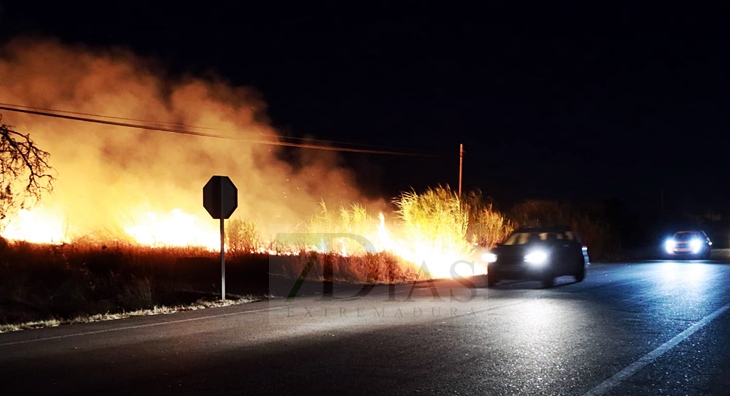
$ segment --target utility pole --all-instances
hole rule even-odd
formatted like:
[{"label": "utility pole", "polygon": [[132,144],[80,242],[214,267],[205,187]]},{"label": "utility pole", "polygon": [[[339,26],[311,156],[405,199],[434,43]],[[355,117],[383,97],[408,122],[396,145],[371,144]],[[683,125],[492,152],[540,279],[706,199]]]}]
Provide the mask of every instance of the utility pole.
[{"label": "utility pole", "polygon": [[460,200],[462,196],[462,181],[463,161],[463,155],[464,151],[463,148],[463,144],[460,144],[460,148],[459,167],[459,176],[458,195]]}]

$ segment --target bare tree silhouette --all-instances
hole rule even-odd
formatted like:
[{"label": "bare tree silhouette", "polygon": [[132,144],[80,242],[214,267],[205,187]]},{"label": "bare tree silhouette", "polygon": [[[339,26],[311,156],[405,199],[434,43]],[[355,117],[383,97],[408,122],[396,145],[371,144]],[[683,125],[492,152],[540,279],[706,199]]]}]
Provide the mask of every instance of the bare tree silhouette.
[{"label": "bare tree silhouette", "polygon": [[53,170],[49,163],[50,153],[39,148],[31,139],[29,134],[24,134],[14,131],[11,126],[2,123],[2,118],[0,114],[0,230],[4,227],[8,219],[19,210],[29,207],[38,202],[44,194],[52,191],[55,178],[52,174]]}]

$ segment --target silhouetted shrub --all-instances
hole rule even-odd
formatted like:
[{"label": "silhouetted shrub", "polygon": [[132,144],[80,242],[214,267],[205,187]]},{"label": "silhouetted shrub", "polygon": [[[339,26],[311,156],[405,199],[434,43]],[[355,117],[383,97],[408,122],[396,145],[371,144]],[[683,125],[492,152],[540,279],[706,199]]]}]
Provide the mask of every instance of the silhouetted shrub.
[{"label": "silhouetted shrub", "polygon": [[530,200],[514,206],[511,212],[512,217],[519,226],[550,226],[569,225],[579,234],[584,244],[588,246],[590,256],[592,260],[599,260],[609,255],[617,252],[620,247],[620,236],[614,231],[604,203],[590,203],[576,204],[565,202]]}]

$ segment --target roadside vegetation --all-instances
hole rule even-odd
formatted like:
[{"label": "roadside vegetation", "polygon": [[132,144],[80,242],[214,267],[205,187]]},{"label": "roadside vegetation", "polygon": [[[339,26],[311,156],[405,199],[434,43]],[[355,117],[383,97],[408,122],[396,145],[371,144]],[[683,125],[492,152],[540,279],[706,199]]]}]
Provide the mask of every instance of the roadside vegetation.
[{"label": "roadside vegetation", "polygon": [[[420,245],[468,254],[478,243],[488,246],[494,245],[512,230],[512,224],[477,192],[470,193],[463,201],[448,187],[440,186],[420,194],[413,191],[404,193],[393,201],[396,208],[387,227],[384,218],[372,216],[360,205],[330,209],[324,203],[301,227],[302,240],[269,241],[261,235],[256,223],[240,219],[230,220],[227,229],[226,275],[228,295],[269,296],[272,275],[294,280],[307,271],[307,279],[375,284],[408,282],[428,278],[415,263],[409,262],[387,247],[399,240],[418,241]],[[218,252],[195,247],[144,247],[125,241],[94,242],[88,238],[61,245],[37,244],[20,241],[0,241],[0,325],[27,323],[68,323],[96,317],[101,318],[216,300],[220,298],[220,264]],[[373,241],[374,249],[366,249],[356,240],[345,238],[322,238],[329,233],[362,235]]]},{"label": "roadside vegetation", "polygon": [[515,223],[505,214],[496,209],[491,199],[483,196],[482,192],[477,189],[466,194],[463,200],[463,205],[469,217],[468,221],[467,236],[467,240],[473,244],[486,247],[491,249],[498,243],[504,240],[515,228]]},{"label": "roadside vegetation", "polygon": [[399,216],[402,221],[405,239],[418,242],[433,247],[437,250],[467,253],[471,248],[467,236],[469,221],[469,207],[461,202],[457,195],[448,186],[444,187],[440,186],[436,188],[430,188],[420,195],[414,191],[404,193],[394,201]]},{"label": "roadside vegetation", "polygon": [[588,246],[591,260],[599,260],[617,253],[621,246],[618,229],[609,215],[607,206],[602,203],[590,203],[576,204],[565,202],[534,200],[529,200],[514,206],[510,214],[517,226],[546,226],[569,225],[578,233],[584,244]]},{"label": "roadside vegetation", "polygon": [[114,320],[138,316],[144,316],[163,315],[186,311],[190,311],[244,304],[258,301],[262,298],[251,296],[231,296],[234,297],[223,301],[210,301],[205,299],[201,299],[193,303],[167,306],[155,306],[151,308],[125,312],[111,313],[102,313],[91,315],[83,315],[66,319],[51,319],[26,322],[4,324],[0,324],[0,333],[38,328],[55,327],[62,325],[81,323],[87,323]]},{"label": "roadside vegetation", "polygon": [[[215,269],[220,267],[215,254],[198,248],[159,248],[143,247],[120,243],[109,246],[81,241],[70,244],[56,245],[34,244],[21,241],[9,242],[1,240],[0,248],[0,325],[23,323],[52,320],[62,321],[79,320],[101,315],[128,315],[132,312],[213,301],[219,294]],[[232,260],[230,264],[233,276],[239,276],[241,263]],[[248,294],[264,295],[266,291],[260,288]],[[258,265],[267,265],[267,259],[263,257]]]}]

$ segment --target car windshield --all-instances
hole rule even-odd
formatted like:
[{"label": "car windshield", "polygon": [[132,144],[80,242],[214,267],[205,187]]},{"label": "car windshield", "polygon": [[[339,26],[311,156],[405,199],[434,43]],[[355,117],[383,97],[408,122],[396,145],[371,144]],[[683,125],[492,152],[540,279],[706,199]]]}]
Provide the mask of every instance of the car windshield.
[{"label": "car windshield", "polygon": [[518,232],[511,235],[504,241],[503,245],[522,245],[530,243],[569,240],[573,240],[575,236],[570,232],[563,233],[561,232]]},{"label": "car windshield", "polygon": [[697,233],[693,232],[679,232],[674,235],[674,239],[678,241],[686,241],[700,236]]},{"label": "car windshield", "polygon": [[511,235],[504,241],[504,245],[520,245],[528,243],[531,237],[531,233],[515,233]]}]

